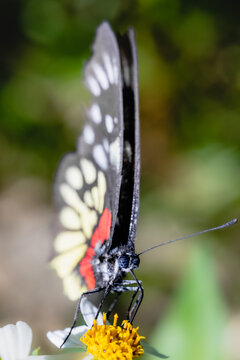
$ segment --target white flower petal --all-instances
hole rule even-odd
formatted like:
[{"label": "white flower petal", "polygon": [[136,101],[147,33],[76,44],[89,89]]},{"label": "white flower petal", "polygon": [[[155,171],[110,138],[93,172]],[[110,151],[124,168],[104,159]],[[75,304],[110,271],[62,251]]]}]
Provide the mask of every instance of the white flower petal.
[{"label": "white flower petal", "polygon": [[[83,346],[82,342],[80,342],[80,339],[83,334],[88,330],[88,326],[82,325],[84,326],[80,326],[73,329],[71,334],[69,338],[65,344],[64,343],[63,348],[79,347],[82,348]],[[63,330],[58,330],[51,332],[49,331],[47,334],[48,339],[57,347],[60,348],[68,334],[69,334],[70,328],[66,328]]]},{"label": "white flower petal", "polygon": [[15,325],[9,324],[0,329],[0,357],[4,360],[15,360],[18,358],[25,359],[23,358],[27,357],[30,351],[32,339],[32,331],[30,327],[25,323],[20,321]]},{"label": "white flower petal", "polygon": [[[93,325],[93,320],[94,320],[98,310],[96,306],[95,306],[85,297],[83,297],[80,306],[81,312],[85,321],[85,322],[89,328]],[[100,313],[98,317],[97,322],[99,324],[103,324],[102,315],[102,313]]]},{"label": "white flower petal", "polygon": [[16,324],[17,331],[18,335],[18,358],[22,358],[26,356],[30,353],[32,341],[32,330],[25,322],[19,321]]},{"label": "white flower petal", "polygon": [[72,360],[70,359],[74,360],[78,359],[79,360],[90,360],[94,358],[92,355],[84,353],[85,352],[78,352],[77,354],[75,353],[62,354],[50,355],[46,355],[30,356],[29,355],[28,360]]},{"label": "white flower petal", "polygon": [[[83,317],[87,325],[78,326],[73,329],[71,334],[67,341],[63,346],[63,348],[77,348],[75,347],[83,348],[85,347],[80,340],[82,336],[92,325],[96,315],[98,309],[85,297],[83,297],[80,306]],[[47,337],[56,347],[60,348],[68,334],[69,334],[70,328],[65,328],[67,329],[61,330],[50,331],[47,333]],[[103,323],[102,317],[102,313],[100,313],[97,321],[99,325]]]}]

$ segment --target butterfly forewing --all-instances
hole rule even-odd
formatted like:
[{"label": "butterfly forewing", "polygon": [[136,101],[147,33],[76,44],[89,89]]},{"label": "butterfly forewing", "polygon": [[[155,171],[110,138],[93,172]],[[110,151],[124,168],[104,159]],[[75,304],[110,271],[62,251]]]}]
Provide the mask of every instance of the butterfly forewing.
[{"label": "butterfly forewing", "polygon": [[73,300],[78,298],[85,291],[98,286],[91,262],[96,250],[102,243],[106,243],[106,248],[110,248],[117,215],[122,174],[123,148],[123,114],[122,81],[119,50],[116,39],[108,23],[104,23],[98,28],[93,48],[93,55],[84,70],[84,81],[92,96],[92,104],[86,111],[86,120],[82,134],[79,138],[76,152],[65,156],[61,161],[56,176],[54,188],[54,196],[60,210],[58,218],[59,224],[59,230],[54,244],[57,255],[51,263],[63,280],[65,293]]},{"label": "butterfly forewing", "polygon": [[134,182],[133,189],[132,206],[130,222],[129,231],[129,242],[133,243],[135,242],[137,225],[139,210],[140,188],[140,130],[139,101],[139,97],[138,74],[138,66],[137,51],[136,46],[135,33],[133,29],[129,29],[128,34],[130,45],[132,52],[132,57],[131,80],[130,85],[132,89],[133,93],[134,101],[134,138],[135,142],[134,149],[134,165],[133,163],[134,171]]},{"label": "butterfly forewing", "polygon": [[134,246],[139,207],[139,189],[140,167],[140,150],[139,127],[139,110],[138,87],[138,77],[137,54],[135,42],[135,34],[133,29],[129,29],[128,32],[122,35],[118,34],[117,38],[120,53],[122,76],[123,109],[124,127],[123,150],[123,161],[122,178],[117,221],[113,236],[112,248],[123,247],[134,252]]},{"label": "butterfly forewing", "polygon": [[[118,209],[119,197],[121,182],[123,144],[123,110],[122,87],[122,79],[119,50],[116,38],[108,23],[104,23],[97,29],[97,37],[93,47],[93,56],[85,67],[84,76],[84,82],[91,92],[94,98],[93,103],[91,108],[98,109],[102,116],[102,122],[101,131],[96,131],[96,138],[93,150],[94,162],[101,167],[101,160],[102,150],[99,154],[100,147],[106,151],[106,155],[108,162],[108,167],[104,169],[107,177],[108,187],[107,195],[112,215],[111,238],[113,233]],[[79,147],[80,152],[84,153],[88,151],[85,142],[82,142]],[[95,81],[98,82],[100,91],[92,87],[92,80],[95,74]],[[91,109],[89,113],[91,121]]]}]

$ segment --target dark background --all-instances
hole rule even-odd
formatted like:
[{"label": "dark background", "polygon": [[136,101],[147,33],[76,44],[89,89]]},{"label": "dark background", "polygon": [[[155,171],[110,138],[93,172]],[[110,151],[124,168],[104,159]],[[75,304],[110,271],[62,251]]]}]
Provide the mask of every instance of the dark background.
[{"label": "dark background", "polygon": [[[83,109],[90,97],[81,82],[83,66],[91,54],[90,49],[96,27],[104,20],[108,20],[116,31],[125,31],[130,24],[136,29],[139,61],[140,103],[142,155],[141,206],[136,250],[140,251],[155,244],[223,223],[239,215],[240,188],[240,150],[239,145],[240,123],[240,62],[239,27],[240,5],[234,1],[127,0],[65,0],[17,1],[9,0],[1,3],[0,114],[0,326],[25,319],[34,330],[34,347],[41,345],[41,353],[54,350],[45,339],[46,331],[65,327],[71,324],[75,306],[63,295],[61,282],[47,264],[50,256],[55,209],[52,204],[52,186],[55,170],[62,155],[75,149],[75,143],[83,122]],[[144,282],[145,298],[135,322],[160,350],[174,359],[196,360],[201,359],[239,359],[240,350],[238,341],[240,328],[239,301],[240,290],[239,275],[239,225],[231,228],[156,250],[143,256],[137,275]],[[121,303],[123,311],[127,306],[129,299],[123,296]]]}]

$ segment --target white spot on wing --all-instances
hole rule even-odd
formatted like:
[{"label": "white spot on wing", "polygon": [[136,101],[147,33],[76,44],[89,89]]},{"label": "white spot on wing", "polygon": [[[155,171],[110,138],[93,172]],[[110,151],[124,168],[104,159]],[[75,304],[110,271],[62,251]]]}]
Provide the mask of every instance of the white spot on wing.
[{"label": "white spot on wing", "polygon": [[110,133],[113,131],[113,118],[111,116],[107,114],[105,117],[105,122],[106,128],[109,134]]},{"label": "white spot on wing", "polygon": [[101,90],[99,85],[95,78],[91,76],[88,76],[87,79],[87,84],[91,93],[96,96],[99,96],[101,92]]},{"label": "white spot on wing", "polygon": [[79,217],[75,211],[72,208],[68,207],[64,207],[60,213],[60,220],[63,226],[68,229],[71,230],[76,230],[80,229],[81,225],[81,222]]},{"label": "white spot on wing", "polygon": [[84,129],[83,130],[83,135],[84,139],[87,144],[93,144],[95,139],[95,135],[93,130],[91,126],[89,125],[85,125]]},{"label": "white spot on wing", "polygon": [[95,145],[93,149],[93,156],[97,164],[104,170],[106,170],[108,167],[107,158],[105,154],[102,146],[100,145]]},{"label": "white spot on wing", "polygon": [[81,189],[81,188],[83,184],[83,180],[82,175],[80,171],[77,166],[72,166],[68,168],[67,167],[65,176],[67,181],[73,188],[77,190]]},{"label": "white spot on wing", "polygon": [[113,59],[113,66],[114,82],[116,84],[118,84],[118,79],[119,73],[117,64],[116,59]]},{"label": "white spot on wing", "polygon": [[96,179],[96,169],[91,161],[88,160],[83,158],[83,159],[80,160],[80,162],[82,170],[86,183],[89,184],[93,183]]},{"label": "white spot on wing", "polygon": [[106,152],[108,153],[109,151],[109,143],[107,139],[105,137],[103,140],[103,146]]},{"label": "white spot on wing", "polygon": [[118,122],[118,118],[116,117],[114,117],[114,123],[117,124]]},{"label": "white spot on wing", "polygon": [[101,122],[102,118],[101,112],[100,108],[98,104],[93,104],[91,107],[90,111],[90,115],[91,115],[93,121],[98,124]]},{"label": "white spot on wing", "polygon": [[110,58],[108,54],[106,53],[103,54],[103,59],[105,67],[107,72],[108,78],[111,84],[113,84],[114,83],[114,79],[113,66],[112,66]]},{"label": "white spot on wing", "polygon": [[104,90],[108,89],[109,85],[109,83],[105,72],[101,66],[97,63],[93,63],[92,66],[95,73],[97,79],[101,86]]},{"label": "white spot on wing", "polygon": [[131,161],[132,155],[132,149],[130,143],[127,141],[125,142],[124,151],[129,160],[130,161]]},{"label": "white spot on wing", "polygon": [[110,144],[110,158],[111,164],[117,168],[118,170],[120,167],[120,139],[121,138],[117,137],[114,142]]}]

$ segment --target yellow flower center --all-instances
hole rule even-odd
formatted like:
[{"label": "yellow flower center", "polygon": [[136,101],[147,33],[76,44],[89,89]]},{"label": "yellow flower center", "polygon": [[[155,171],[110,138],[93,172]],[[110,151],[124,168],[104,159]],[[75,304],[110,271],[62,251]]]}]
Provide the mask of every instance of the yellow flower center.
[{"label": "yellow flower center", "polygon": [[135,357],[138,357],[144,353],[144,349],[140,343],[140,340],[146,338],[143,336],[139,336],[138,331],[139,327],[135,328],[126,320],[122,321],[122,326],[117,326],[118,315],[115,313],[114,318],[113,325],[106,325],[106,313],[103,313],[103,325],[97,325],[97,321],[94,320],[92,328],[87,331],[80,339],[87,347],[87,352],[91,354],[95,357],[102,360],[108,359],[109,360],[131,360]]}]

